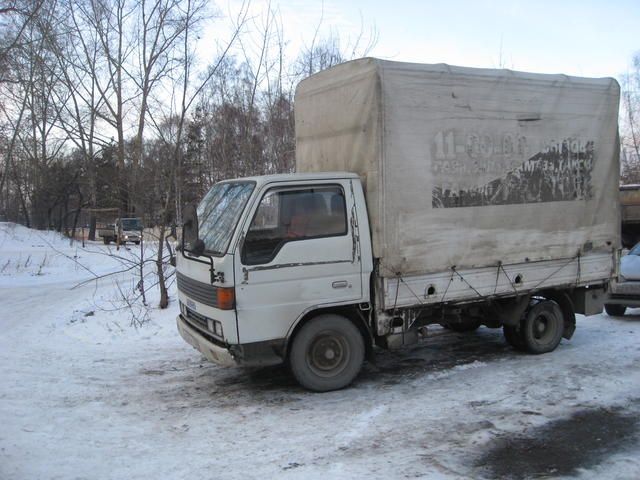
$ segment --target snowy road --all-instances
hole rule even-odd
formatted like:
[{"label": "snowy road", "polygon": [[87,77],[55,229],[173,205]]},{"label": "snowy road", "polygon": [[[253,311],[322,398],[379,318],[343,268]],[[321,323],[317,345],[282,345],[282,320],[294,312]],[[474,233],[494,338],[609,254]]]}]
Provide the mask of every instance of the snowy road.
[{"label": "snowy road", "polygon": [[[0,479],[287,478],[521,478],[529,476],[637,479],[640,475],[640,309],[617,319],[604,315],[578,319],[577,334],[549,355],[531,356],[514,352],[504,341],[500,331],[483,328],[472,334],[457,334],[433,327],[431,338],[419,346],[399,352],[380,352],[349,390],[314,395],[297,387],[282,367],[250,371],[223,369],[208,363],[180,339],[174,327],[175,308],[153,313],[151,323],[135,331],[122,313],[95,310],[96,295],[111,288],[105,281],[97,292],[92,284],[72,289],[83,272],[65,275],[62,259],[40,275],[8,268],[0,276],[0,469]],[[0,248],[0,267],[23,246],[15,239]]]}]

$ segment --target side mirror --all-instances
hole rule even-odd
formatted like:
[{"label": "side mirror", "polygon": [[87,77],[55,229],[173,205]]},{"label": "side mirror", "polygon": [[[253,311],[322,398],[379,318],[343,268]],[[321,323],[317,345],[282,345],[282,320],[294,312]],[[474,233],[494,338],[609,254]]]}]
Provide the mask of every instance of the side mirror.
[{"label": "side mirror", "polygon": [[183,249],[198,256],[202,254],[204,250],[204,242],[199,237],[199,230],[196,206],[189,203],[183,210],[183,226],[182,239]]},{"label": "side mirror", "polygon": [[205,247],[204,241],[203,240],[198,238],[192,245],[190,252],[195,255],[198,256],[202,255],[204,251]]}]

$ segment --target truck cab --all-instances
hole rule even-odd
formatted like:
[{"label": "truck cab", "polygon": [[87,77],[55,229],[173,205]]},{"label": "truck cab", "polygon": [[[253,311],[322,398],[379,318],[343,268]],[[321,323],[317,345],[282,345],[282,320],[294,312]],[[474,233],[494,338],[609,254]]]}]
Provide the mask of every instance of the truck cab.
[{"label": "truck cab", "polygon": [[103,239],[104,244],[107,245],[113,242],[120,244],[124,244],[131,241],[137,245],[141,243],[143,235],[143,225],[140,218],[132,217],[130,218],[118,218],[112,223],[98,228],[98,236]]},{"label": "truck cab", "polygon": [[[292,353],[305,357],[297,377],[316,377],[305,385],[316,390],[333,389],[344,378],[351,378],[355,357],[358,371],[371,341],[368,323],[370,307],[370,277],[373,265],[366,206],[359,176],[349,173],[278,175],[231,180],[215,184],[189,219],[186,214],[183,244],[177,259],[177,274],[180,308],[177,324],[183,338],[210,360],[223,365],[269,365],[281,363]],[[301,335],[305,335],[304,345],[291,352]]]},{"label": "truck cab", "polygon": [[120,243],[132,242],[136,244],[140,244],[142,237],[142,232],[143,228],[141,218],[119,218],[116,222],[116,229],[120,238]]}]

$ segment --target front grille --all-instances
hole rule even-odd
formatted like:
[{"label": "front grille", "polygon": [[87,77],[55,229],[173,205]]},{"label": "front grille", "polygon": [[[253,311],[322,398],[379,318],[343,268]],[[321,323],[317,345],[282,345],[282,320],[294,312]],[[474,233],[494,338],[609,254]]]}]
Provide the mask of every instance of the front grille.
[{"label": "front grille", "polygon": [[178,272],[177,277],[178,289],[193,300],[211,307],[217,307],[217,287],[201,282],[194,280]]},{"label": "front grille", "polygon": [[192,310],[185,306],[186,315],[188,320],[190,320],[194,324],[208,331],[208,325],[207,318],[200,314]]},{"label": "front grille", "polygon": [[638,299],[638,295],[628,294],[610,294],[610,298],[616,300],[634,300]]}]

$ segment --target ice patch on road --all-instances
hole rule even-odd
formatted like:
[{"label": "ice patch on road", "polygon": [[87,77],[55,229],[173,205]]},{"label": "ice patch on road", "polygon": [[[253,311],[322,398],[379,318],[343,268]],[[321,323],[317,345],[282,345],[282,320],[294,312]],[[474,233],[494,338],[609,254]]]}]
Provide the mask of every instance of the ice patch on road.
[{"label": "ice patch on road", "polygon": [[335,444],[339,447],[348,447],[354,440],[363,436],[371,429],[373,420],[389,408],[385,405],[379,405],[369,409],[355,416],[354,420],[348,425],[342,425],[346,430],[335,438]]},{"label": "ice patch on road", "polygon": [[466,364],[464,364],[458,365],[452,368],[452,370],[457,371],[462,371],[477,368],[483,367],[487,365],[485,362],[477,361],[476,359],[476,361]]},{"label": "ice patch on road", "polygon": [[431,375],[432,378],[436,379],[440,379],[450,377],[458,372],[463,372],[467,370],[475,369],[485,367],[487,364],[484,362],[476,360],[472,362],[464,364],[457,365],[445,371],[438,372]]}]

